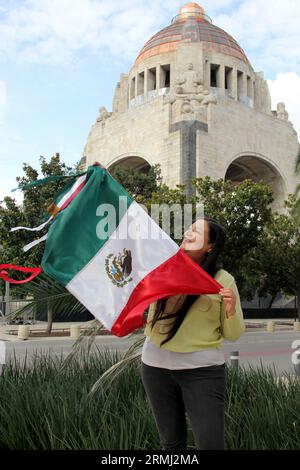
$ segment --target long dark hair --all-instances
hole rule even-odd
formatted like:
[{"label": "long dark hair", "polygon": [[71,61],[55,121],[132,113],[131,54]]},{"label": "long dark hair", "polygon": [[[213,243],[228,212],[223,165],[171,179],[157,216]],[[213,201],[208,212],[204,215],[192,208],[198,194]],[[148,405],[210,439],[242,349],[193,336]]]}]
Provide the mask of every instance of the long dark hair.
[{"label": "long dark hair", "polygon": [[[226,239],[226,233],[224,227],[216,220],[210,217],[205,216],[200,219],[203,220],[207,220],[209,227],[209,243],[213,243],[214,246],[211,252],[207,252],[201,265],[201,268],[207,272],[210,276],[215,277],[217,271],[223,267],[222,263],[218,259],[221,252],[223,251]],[[163,298],[157,301],[156,307],[152,321],[151,329],[153,328],[156,322],[162,319],[165,320],[169,318],[173,318],[175,319],[170,328],[165,334],[168,334],[167,338],[162,341],[160,346],[161,346],[174,337],[182,323],[188,310],[199,296],[197,295],[187,295],[182,305],[178,311],[167,315],[163,315],[168,298]]]}]

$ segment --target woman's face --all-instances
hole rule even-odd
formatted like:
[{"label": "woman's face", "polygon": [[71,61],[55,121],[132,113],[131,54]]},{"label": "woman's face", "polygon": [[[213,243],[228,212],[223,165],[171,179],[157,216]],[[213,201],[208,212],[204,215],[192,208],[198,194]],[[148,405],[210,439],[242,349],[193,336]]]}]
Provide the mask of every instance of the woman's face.
[{"label": "woman's face", "polygon": [[188,255],[195,260],[201,260],[207,252],[211,251],[214,245],[213,243],[209,243],[209,225],[207,221],[203,219],[199,219],[190,226],[188,230],[184,233],[184,237],[181,246],[182,249],[187,252]]}]

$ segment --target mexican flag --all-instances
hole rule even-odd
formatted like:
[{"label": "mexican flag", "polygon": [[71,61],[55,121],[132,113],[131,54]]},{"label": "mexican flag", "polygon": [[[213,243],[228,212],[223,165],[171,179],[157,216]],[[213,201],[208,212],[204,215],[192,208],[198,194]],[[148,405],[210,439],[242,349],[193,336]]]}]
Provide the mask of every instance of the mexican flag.
[{"label": "mexican flag", "polygon": [[156,223],[139,204],[134,201],[120,184],[101,166],[92,165],[63,196],[64,202],[59,202],[51,208],[53,219],[48,232],[42,263],[43,271],[64,286],[109,330],[117,336],[123,336],[144,325],[144,310],[153,302],[161,298],[178,294],[209,294],[218,293],[221,286],[184,253],[178,246]]}]

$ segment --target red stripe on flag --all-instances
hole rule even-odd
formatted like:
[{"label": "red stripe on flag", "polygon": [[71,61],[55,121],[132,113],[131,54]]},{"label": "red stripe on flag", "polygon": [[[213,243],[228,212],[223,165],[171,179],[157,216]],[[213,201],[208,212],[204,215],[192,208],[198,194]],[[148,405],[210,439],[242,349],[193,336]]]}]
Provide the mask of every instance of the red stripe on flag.
[{"label": "red stripe on flag", "polygon": [[[23,284],[30,281],[40,274],[42,270],[43,269],[39,267],[37,268],[31,268],[18,266],[10,264],[0,264],[0,276],[3,280],[13,284]],[[21,280],[16,280],[9,277],[8,278],[8,273],[5,269],[12,269],[18,271],[29,273],[33,273],[28,278]]]},{"label": "red stripe on flag", "polygon": [[70,203],[81,190],[84,186],[86,182],[86,180],[84,180],[78,187],[65,202],[60,209],[60,211],[64,210]]},{"label": "red stripe on flag", "polygon": [[217,294],[222,287],[219,283],[203,270],[199,265],[189,258],[187,254],[180,248],[177,253],[153,270],[139,283],[131,294],[126,305],[111,329],[112,333],[119,337],[127,335],[136,329],[141,328],[145,323],[143,315],[146,308],[152,303],[161,298],[181,294],[192,294],[196,295],[207,294]]}]

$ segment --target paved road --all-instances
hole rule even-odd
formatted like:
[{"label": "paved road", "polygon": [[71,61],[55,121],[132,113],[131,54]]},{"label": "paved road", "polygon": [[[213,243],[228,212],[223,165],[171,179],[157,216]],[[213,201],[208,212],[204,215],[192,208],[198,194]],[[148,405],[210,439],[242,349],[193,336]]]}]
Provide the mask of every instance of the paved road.
[{"label": "paved road", "polygon": [[[260,365],[273,367],[275,375],[281,375],[285,372],[295,374],[295,367],[292,362],[291,357],[293,352],[292,345],[293,341],[298,340],[300,348],[300,332],[288,331],[276,331],[272,333],[254,331],[245,333],[238,341],[234,342],[224,341],[222,348],[225,354],[226,361],[230,361],[230,353],[233,351],[239,351],[239,363],[247,368],[250,365],[255,367]],[[21,362],[27,354],[27,360],[33,357],[35,352],[39,353],[49,351],[53,354],[62,354],[65,356],[69,353],[75,341],[69,338],[54,338],[52,339],[42,339],[19,342],[5,342],[6,356],[6,362],[15,355]],[[107,349],[118,351],[123,354],[137,337],[131,338],[120,338],[108,336],[102,336],[96,338],[95,343],[100,350]]]},{"label": "paved road", "polygon": [[230,352],[235,351],[239,351],[239,363],[247,368],[250,365],[256,367],[261,365],[274,368],[274,373],[277,375],[281,375],[285,372],[293,374],[295,373],[295,367],[292,361],[292,353],[296,350],[292,348],[292,343],[297,339],[300,348],[300,332],[288,331],[280,331],[272,333],[263,332],[259,332],[248,332],[241,337],[238,341],[234,342],[223,341],[223,350],[227,361],[229,361]]}]

